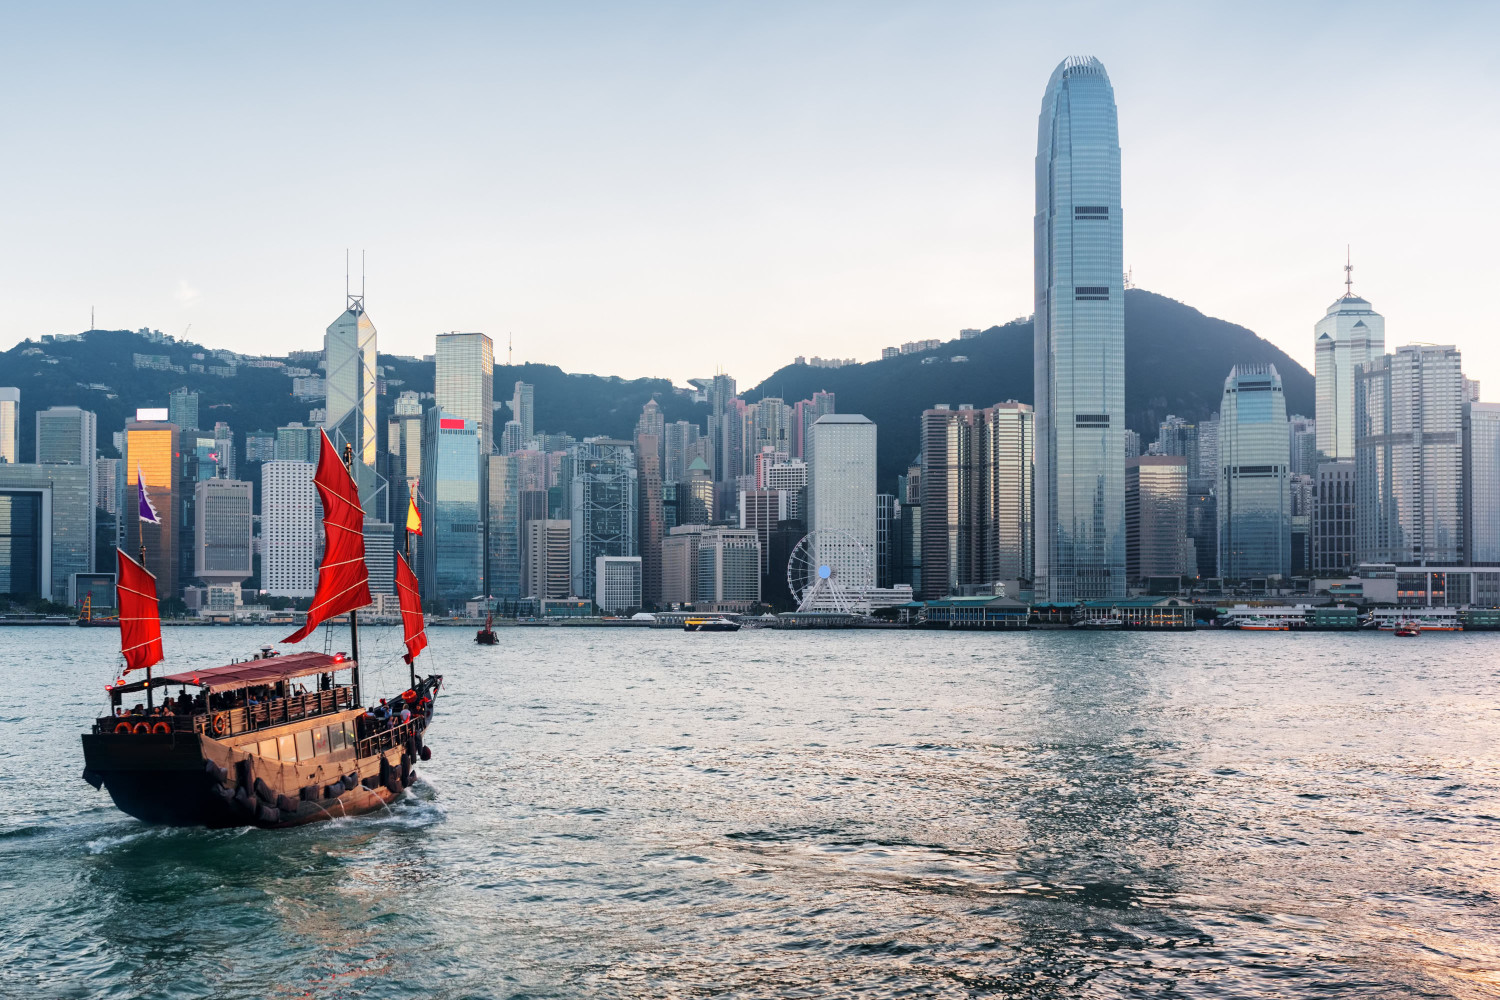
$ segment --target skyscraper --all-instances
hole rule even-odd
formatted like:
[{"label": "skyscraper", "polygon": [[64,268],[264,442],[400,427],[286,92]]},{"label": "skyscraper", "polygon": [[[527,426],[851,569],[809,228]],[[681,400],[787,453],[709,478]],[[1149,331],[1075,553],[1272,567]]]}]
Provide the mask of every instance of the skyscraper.
[{"label": "skyscraper", "polygon": [[515,381],[511,403],[512,419],[519,421],[521,425],[523,446],[530,447],[529,443],[535,436],[534,411],[534,386],[521,381]]},{"label": "skyscraper", "polygon": [[[326,329],[324,350],[326,403],[323,424],[337,445],[336,430],[353,446],[355,458],[373,470],[376,459],[376,410],[377,376],[376,331],[365,311],[362,296],[348,296],[347,309]],[[369,511],[365,482],[359,481],[361,499]]]},{"label": "skyscraper", "polygon": [[479,429],[481,454],[488,455],[494,450],[493,379],[494,373],[493,344],[490,337],[482,333],[453,333],[437,335],[435,353],[435,405],[451,416],[473,422]]},{"label": "skyscraper", "polygon": [[491,455],[486,457],[488,465],[486,542],[487,554],[487,595],[502,601],[514,601],[522,596],[521,566],[522,528],[519,516],[519,497],[517,463],[513,455]]},{"label": "skyscraper", "polygon": [[231,584],[243,582],[253,574],[251,553],[253,529],[251,483],[214,477],[195,484],[194,577],[208,584]]},{"label": "skyscraper", "polygon": [[1225,381],[1220,413],[1219,440],[1220,470],[1217,509],[1219,529],[1219,571],[1224,579],[1236,581],[1264,577],[1291,575],[1291,502],[1289,490],[1289,452],[1285,404],[1281,379],[1273,364],[1236,365]]},{"label": "skyscraper", "polygon": [[572,448],[573,474],[570,486],[571,501],[572,589],[575,596],[595,595],[596,560],[600,556],[634,556],[639,555],[637,541],[637,477],[633,448],[629,442],[600,437],[588,439]]},{"label": "skyscraper", "polygon": [[524,586],[526,597],[542,600],[562,600],[571,596],[570,579],[570,567],[571,549],[570,540],[571,524],[570,520],[542,519],[528,521],[527,562]]},{"label": "skyscraper", "polygon": [[63,464],[91,466],[97,453],[97,422],[95,413],[74,406],[53,407],[35,413],[36,443],[35,459],[38,464]]},{"label": "skyscraper", "polygon": [[665,449],[663,475],[663,481],[677,483],[686,481],[688,464],[696,457],[704,457],[700,429],[697,424],[684,420],[680,420],[665,426]]},{"label": "skyscraper", "polygon": [[876,424],[861,414],[827,414],[815,421],[808,436],[809,470],[807,513],[809,531],[820,532],[813,556],[816,566],[829,565],[841,586],[848,591],[870,590],[875,587],[876,529]]},{"label": "skyscraper", "polygon": [[1034,390],[1037,435],[1036,586],[1039,600],[1120,598],[1125,596],[1123,259],[1118,128],[1113,89],[1103,65],[1093,57],[1066,58],[1053,73],[1042,102],[1036,165]]},{"label": "skyscraper", "polygon": [[736,382],[730,375],[719,373],[710,380],[696,380],[695,384],[702,385],[709,405],[708,432],[711,453],[704,456],[712,471],[714,482],[732,482],[739,473],[737,469],[731,471],[728,442],[739,434],[729,426],[735,422],[727,417],[731,401],[736,395]]},{"label": "skyscraper", "polygon": [[199,394],[185,386],[169,392],[168,420],[186,432],[199,431]]},{"label": "skyscraper", "polygon": [[1313,564],[1311,570],[1314,576],[1328,578],[1352,574],[1356,566],[1356,517],[1355,462],[1351,460],[1319,463],[1316,496],[1312,527]]},{"label": "skyscraper", "polygon": [[1452,346],[1415,345],[1398,348],[1393,354],[1377,357],[1357,368],[1354,405],[1357,556],[1360,561],[1406,564],[1462,564],[1467,557],[1463,534],[1463,381],[1460,352]]},{"label": "skyscraper", "polygon": [[1288,429],[1291,471],[1295,475],[1307,475],[1316,477],[1319,462],[1316,438],[1316,420],[1300,415],[1293,415],[1288,418]]},{"label": "skyscraper", "polygon": [[1352,293],[1352,266],[1346,265],[1346,294],[1329,306],[1325,315],[1315,326],[1316,433],[1317,447],[1323,461],[1353,460],[1357,433],[1354,408],[1357,367],[1383,355],[1385,340],[1384,318],[1374,311],[1370,303]]},{"label": "skyscraper", "polygon": [[70,601],[70,581],[74,575],[94,572],[96,545],[94,506],[91,501],[89,469],[78,466],[0,463],[0,592],[16,596],[38,596],[61,604]]},{"label": "skyscraper", "polygon": [[1468,542],[1469,560],[1472,565],[1500,565],[1500,403],[1470,402],[1466,432],[1466,507],[1468,514],[1465,536]]},{"label": "skyscraper", "polygon": [[[638,533],[642,580],[642,599],[645,605],[654,607],[661,602],[661,566],[662,546],[665,530],[661,468],[661,439],[650,433],[638,433],[635,440],[638,493]],[[661,427],[659,415],[655,426]]]},{"label": "skyscraper", "polygon": [[452,416],[434,405],[424,416],[422,495],[423,536],[421,585],[423,599],[453,606],[484,594],[486,563],[483,498],[487,466],[481,466],[480,424]]},{"label": "skyscraper", "polygon": [[1197,576],[1195,551],[1187,533],[1187,458],[1179,455],[1155,455],[1126,460],[1127,572],[1132,580],[1147,580],[1153,577]]},{"label": "skyscraper", "polygon": [[0,463],[17,464],[20,459],[20,390],[15,387],[0,387]]},{"label": "skyscraper", "polygon": [[263,464],[261,470],[261,587],[268,595],[292,598],[306,598],[314,595],[317,578],[317,548],[320,508],[314,483],[315,465],[310,462],[277,459]]},{"label": "skyscraper", "polygon": [[[179,455],[179,427],[167,421],[139,420],[127,422],[124,439],[127,501],[121,507],[117,522],[117,546],[138,557],[140,544],[146,547],[145,567],[156,577],[158,597],[164,600],[180,597],[179,556],[180,508],[185,506],[181,479],[182,461]],[[138,476],[143,477],[145,490],[157,514],[159,524],[139,522],[135,486]],[[150,410],[137,415],[150,415]]]}]

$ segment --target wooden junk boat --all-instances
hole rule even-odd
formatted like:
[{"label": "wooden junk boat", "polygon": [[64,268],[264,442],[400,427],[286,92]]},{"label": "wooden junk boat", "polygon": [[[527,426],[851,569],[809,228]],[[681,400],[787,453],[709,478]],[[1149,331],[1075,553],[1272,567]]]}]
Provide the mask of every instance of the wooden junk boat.
[{"label": "wooden junk boat", "polygon": [[493,629],[493,614],[487,614],[484,627],[476,632],[475,643],[485,645],[496,645],[499,639]]},{"label": "wooden junk boat", "polygon": [[[427,644],[415,576],[398,553],[396,568],[411,687],[367,712],[361,702],[357,609],[371,604],[362,533],[363,516],[355,484],[325,433],[315,482],[323,505],[326,542],[316,594],[304,627],[282,642],[300,642],[324,621],[348,612],[349,654],[307,652],[279,655],[268,647],[252,658],[222,666],[152,677],[152,666],[164,659],[154,576],[138,562],[118,552],[121,643],[126,675],[144,669],[145,680],[120,680],[107,687],[112,710],[82,736],[86,782],[106,789],[119,809],[145,822],[176,825],[286,827],[381,809],[414,780],[414,762],[431,757],[424,742],[442,676],[417,677],[415,659]],[[144,692],[145,704],[126,709],[126,699]]]}]

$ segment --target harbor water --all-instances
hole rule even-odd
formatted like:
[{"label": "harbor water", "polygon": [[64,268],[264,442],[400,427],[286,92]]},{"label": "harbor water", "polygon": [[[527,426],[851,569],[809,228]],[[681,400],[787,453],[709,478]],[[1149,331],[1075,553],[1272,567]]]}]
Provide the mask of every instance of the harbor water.
[{"label": "harbor water", "polygon": [[[469,630],[433,629],[429,668],[447,676],[420,779],[387,813],[277,832],[150,828],[124,816],[83,781],[79,735],[104,708],[119,636],[106,629],[8,628],[0,732],[0,993],[6,997],[1201,997],[1481,997],[1500,993],[1500,634],[1196,633],[683,632],[645,629],[503,628],[497,647],[475,647]],[[243,657],[283,633],[259,628],[167,629],[168,666],[175,670]],[[407,687],[396,630],[364,629],[367,696]]]}]

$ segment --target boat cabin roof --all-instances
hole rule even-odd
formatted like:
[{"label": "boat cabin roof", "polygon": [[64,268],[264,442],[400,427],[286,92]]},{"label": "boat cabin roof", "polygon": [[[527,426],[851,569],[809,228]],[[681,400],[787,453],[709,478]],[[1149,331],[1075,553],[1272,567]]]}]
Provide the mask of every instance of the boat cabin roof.
[{"label": "boat cabin roof", "polygon": [[[211,694],[236,690],[246,687],[270,684],[299,677],[325,673],[353,667],[354,661],[342,653],[331,655],[312,651],[252,659],[222,666],[166,675],[152,680],[152,685],[179,684],[204,688]],[[126,692],[145,688],[146,681],[117,686],[116,691]]]}]

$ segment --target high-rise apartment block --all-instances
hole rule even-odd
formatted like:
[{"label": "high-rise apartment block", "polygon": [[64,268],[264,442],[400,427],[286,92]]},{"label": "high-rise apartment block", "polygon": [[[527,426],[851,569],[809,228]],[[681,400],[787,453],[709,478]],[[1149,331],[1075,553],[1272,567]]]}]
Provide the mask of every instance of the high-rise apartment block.
[{"label": "high-rise apartment block", "polygon": [[261,587],[270,596],[305,599],[314,595],[317,579],[317,552],[321,509],[314,483],[315,463],[301,461],[272,460],[261,465]]},{"label": "high-rise apartment block", "polygon": [[207,584],[239,584],[253,574],[252,551],[253,524],[251,483],[221,478],[215,478],[195,483],[193,576]]},{"label": "high-rise apartment block", "polygon": [[561,600],[572,596],[570,563],[571,555],[571,524],[570,520],[540,519],[527,522],[527,559],[524,583],[525,597],[541,600]]},{"label": "high-rise apartment block", "polygon": [[186,386],[170,392],[168,398],[168,420],[177,425],[183,432],[194,432],[199,430],[199,394]]},{"label": "high-rise apartment block", "polygon": [[1034,376],[1037,493],[1035,574],[1038,597],[1050,601],[1125,597],[1124,432],[1125,399],[1123,267],[1119,138],[1114,93],[1104,66],[1092,57],[1068,57],[1053,72],[1042,103],[1036,164]]},{"label": "high-rise apartment block", "polygon": [[451,416],[472,422],[478,428],[481,454],[487,457],[494,449],[494,398],[493,387],[494,367],[492,339],[483,333],[455,333],[437,335],[435,354],[435,405]]},{"label": "high-rise apartment block", "polygon": [[1465,429],[1466,462],[1465,467],[1466,527],[1464,532],[1470,563],[1474,565],[1500,565],[1500,403],[1469,402]]},{"label": "high-rise apartment block", "polygon": [[1357,554],[1360,562],[1461,565],[1468,558],[1463,531],[1463,381],[1460,352],[1452,346],[1412,345],[1369,361],[1356,369],[1354,402]]},{"label": "high-rise apartment block", "polygon": [[1218,570],[1224,579],[1235,581],[1291,575],[1291,501],[1289,489],[1289,451],[1284,394],[1281,379],[1273,364],[1237,365],[1225,380],[1219,426],[1220,470],[1217,509],[1219,532]]},{"label": "high-rise apartment block", "polygon": [[528,446],[536,435],[534,412],[534,385],[520,381],[514,383],[511,405],[512,418],[520,423],[523,446]]}]

